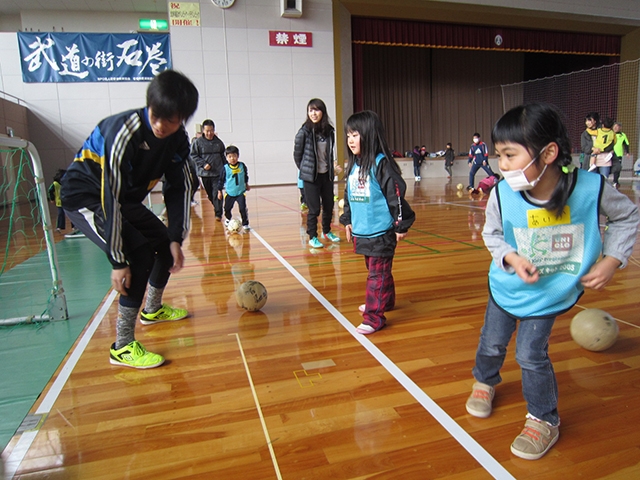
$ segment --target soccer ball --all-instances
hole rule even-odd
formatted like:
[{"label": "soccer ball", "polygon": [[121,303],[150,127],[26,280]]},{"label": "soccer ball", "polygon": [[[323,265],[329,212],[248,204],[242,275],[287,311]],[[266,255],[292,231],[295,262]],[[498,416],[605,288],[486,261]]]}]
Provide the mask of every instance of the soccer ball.
[{"label": "soccer ball", "polygon": [[458,183],[460,184],[457,184],[457,190],[462,191],[464,187],[462,183]]},{"label": "soccer ball", "polygon": [[236,299],[239,306],[249,311],[256,311],[261,309],[266,303],[268,294],[266,289],[262,283],[253,280],[249,280],[240,285],[236,291]]},{"label": "soccer ball", "polygon": [[237,233],[241,232],[242,228],[242,224],[241,221],[235,218],[233,218],[228,222],[227,227],[227,229],[229,233]]},{"label": "soccer ball", "polygon": [[615,319],[605,311],[593,308],[584,310],[575,315],[570,324],[570,333],[573,339],[577,344],[586,349],[592,351],[601,351],[607,349],[613,345],[617,339],[619,330]]}]

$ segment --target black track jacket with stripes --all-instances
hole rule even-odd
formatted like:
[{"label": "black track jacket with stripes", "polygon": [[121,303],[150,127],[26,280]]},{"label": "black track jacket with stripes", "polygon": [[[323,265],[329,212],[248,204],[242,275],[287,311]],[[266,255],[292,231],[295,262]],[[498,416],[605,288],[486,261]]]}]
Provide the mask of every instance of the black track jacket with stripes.
[{"label": "black track jacket with stripes", "polygon": [[163,179],[163,192],[169,223],[169,239],[181,244],[188,232],[190,209],[190,175],[188,158],[189,152],[189,139],[184,127],[166,138],[159,139],[154,136],[148,118],[147,107],[124,112],[108,117],[101,121],[83,145],[63,178],[61,196],[64,209],[79,210],[90,205],[101,204],[105,217],[105,239],[107,243],[107,255],[114,268],[123,268],[127,263],[122,246],[122,216],[120,212],[120,204],[141,203],[157,183]]}]

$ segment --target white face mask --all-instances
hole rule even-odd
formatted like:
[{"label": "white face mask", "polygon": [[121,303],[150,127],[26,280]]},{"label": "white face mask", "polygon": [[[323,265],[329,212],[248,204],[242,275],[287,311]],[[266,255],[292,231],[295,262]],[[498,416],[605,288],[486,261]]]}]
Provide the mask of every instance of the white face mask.
[{"label": "white face mask", "polygon": [[473,142],[476,144],[479,143],[479,138],[473,138]]},{"label": "white face mask", "polygon": [[547,167],[546,163],[539,177],[530,182],[527,178],[524,172],[533,164],[546,149],[546,146],[527,166],[521,169],[510,171],[500,171],[505,180],[514,192],[530,190],[535,187],[545,172]]}]

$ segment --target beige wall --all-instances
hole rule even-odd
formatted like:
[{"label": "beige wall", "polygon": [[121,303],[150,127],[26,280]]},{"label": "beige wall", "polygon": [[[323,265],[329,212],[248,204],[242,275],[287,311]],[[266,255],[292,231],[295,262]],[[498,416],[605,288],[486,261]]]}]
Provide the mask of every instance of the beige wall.
[{"label": "beige wall", "polygon": [[11,100],[0,98],[0,135],[9,135],[8,129],[12,129],[13,136],[29,140],[29,133],[27,117],[27,110],[26,106],[17,103]]}]

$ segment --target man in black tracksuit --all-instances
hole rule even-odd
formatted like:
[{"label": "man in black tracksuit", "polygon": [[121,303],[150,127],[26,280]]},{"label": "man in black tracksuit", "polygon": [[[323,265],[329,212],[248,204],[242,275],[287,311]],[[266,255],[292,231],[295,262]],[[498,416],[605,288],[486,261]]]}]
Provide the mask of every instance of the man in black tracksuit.
[{"label": "man in black tracksuit", "polygon": [[201,180],[209,199],[213,205],[215,213],[216,220],[221,221],[223,207],[222,201],[218,199],[217,188],[222,167],[227,163],[224,156],[225,147],[224,143],[220,140],[215,131],[215,125],[212,120],[208,119],[202,123],[202,136],[194,140],[191,147],[191,158],[195,163],[197,167],[197,173]]}]

